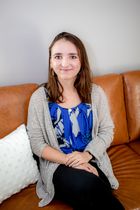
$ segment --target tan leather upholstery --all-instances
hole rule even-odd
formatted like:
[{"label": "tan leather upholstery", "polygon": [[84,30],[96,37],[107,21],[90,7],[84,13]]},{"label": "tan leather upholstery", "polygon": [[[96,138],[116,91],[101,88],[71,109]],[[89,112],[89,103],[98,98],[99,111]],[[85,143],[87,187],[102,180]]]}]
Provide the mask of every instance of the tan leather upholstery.
[{"label": "tan leather upholstery", "polygon": [[120,185],[118,189],[119,190],[114,190],[114,193],[119,199],[123,204],[125,207],[125,209],[131,210],[140,209],[140,156],[137,154],[126,145],[124,144],[125,145],[114,146],[110,148],[108,153],[109,155],[113,166],[114,172],[118,179]]},{"label": "tan leather upholstery", "polygon": [[35,84],[25,84],[23,85],[11,86],[4,87],[0,87],[0,138],[4,137],[6,135],[15,129],[19,125],[27,120],[27,113],[29,100],[32,93],[37,87],[37,85]]},{"label": "tan leather upholstery", "polygon": [[129,132],[130,140],[132,141],[138,139],[140,135],[140,71],[136,71],[132,72],[128,72],[123,74],[124,82],[125,94],[125,98],[127,113],[128,128]]},{"label": "tan leather upholstery", "polygon": [[37,196],[36,197],[35,189],[35,185],[30,185],[29,187],[14,195],[5,201],[1,204],[0,205],[0,210],[72,210],[72,208],[66,204],[59,201],[54,201],[47,206],[42,208],[38,207],[38,204],[39,200]]},{"label": "tan leather upholstery", "polygon": [[[113,120],[115,124],[115,133],[114,140],[112,145],[108,151],[112,164],[114,172],[119,181],[120,185],[119,189],[114,191],[114,193],[123,204],[126,210],[140,210],[140,71],[134,71],[121,74],[111,74],[103,76],[96,77],[94,80],[97,84],[101,85],[105,91],[107,95]],[[7,87],[0,87],[0,137],[2,137],[10,132],[15,129],[18,125],[27,120],[27,110],[30,97],[32,93],[38,86],[34,84],[26,84],[28,85],[23,85]],[[35,185],[30,185],[30,186],[18,193],[9,198],[3,202],[0,206],[0,210],[39,210],[38,204],[39,200],[35,192]],[[45,210],[72,210],[72,208],[64,203],[54,200],[51,204],[43,208]]]},{"label": "tan leather upholstery", "polygon": [[122,78],[120,75],[114,74],[108,74],[110,75],[100,76],[93,79],[95,80],[93,80],[95,83],[100,85],[104,90],[108,98],[110,109],[115,126],[115,133],[113,143],[113,145],[120,144],[122,144],[128,142],[128,137],[127,126],[126,115],[124,99],[123,92],[123,83]]},{"label": "tan leather upholstery", "polygon": [[137,141],[133,141],[129,143],[129,147],[138,154],[140,155],[140,137]]}]

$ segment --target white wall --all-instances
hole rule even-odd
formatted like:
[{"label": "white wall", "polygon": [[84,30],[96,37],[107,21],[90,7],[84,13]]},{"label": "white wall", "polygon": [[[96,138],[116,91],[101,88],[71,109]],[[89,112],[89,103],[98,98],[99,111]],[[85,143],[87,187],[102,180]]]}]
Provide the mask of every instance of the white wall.
[{"label": "white wall", "polygon": [[48,46],[56,34],[62,31],[67,31],[73,33],[81,38],[85,45],[89,56],[90,63],[95,75],[100,75],[114,72],[118,73],[129,70],[140,69],[140,0],[60,0],[0,0],[0,85],[9,85],[23,83],[34,82],[41,83],[47,81],[48,55]]}]

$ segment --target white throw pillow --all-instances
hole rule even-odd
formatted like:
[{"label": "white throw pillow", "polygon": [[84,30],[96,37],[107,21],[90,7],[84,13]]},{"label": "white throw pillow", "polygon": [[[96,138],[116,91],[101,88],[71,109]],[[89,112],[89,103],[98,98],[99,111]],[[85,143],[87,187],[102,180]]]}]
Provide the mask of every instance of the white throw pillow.
[{"label": "white throw pillow", "polygon": [[23,124],[20,126],[14,131],[0,140],[0,203],[12,195],[18,192],[29,185],[34,183],[38,180],[39,172],[37,166],[37,164],[33,157],[33,154],[31,150],[30,144],[26,130],[25,125]]}]

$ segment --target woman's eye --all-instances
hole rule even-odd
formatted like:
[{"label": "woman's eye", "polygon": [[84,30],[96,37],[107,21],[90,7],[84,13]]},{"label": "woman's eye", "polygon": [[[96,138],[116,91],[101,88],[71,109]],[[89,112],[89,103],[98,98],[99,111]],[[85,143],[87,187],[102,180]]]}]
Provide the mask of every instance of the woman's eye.
[{"label": "woman's eye", "polygon": [[70,57],[73,59],[77,59],[77,56],[73,55]]},{"label": "woman's eye", "polygon": [[59,60],[63,57],[62,56],[58,55],[57,54],[54,58],[58,60]]}]

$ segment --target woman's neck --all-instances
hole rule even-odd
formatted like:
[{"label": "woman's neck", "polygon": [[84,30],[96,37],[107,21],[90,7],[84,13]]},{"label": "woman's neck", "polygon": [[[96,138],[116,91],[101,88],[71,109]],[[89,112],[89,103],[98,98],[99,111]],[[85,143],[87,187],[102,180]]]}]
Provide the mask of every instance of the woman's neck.
[{"label": "woman's neck", "polygon": [[63,102],[61,103],[59,103],[62,107],[69,108],[73,107],[77,105],[81,102],[81,100],[75,87],[74,86],[74,82],[66,80],[62,82],[61,83],[62,87],[63,85]]},{"label": "woman's neck", "polygon": [[61,84],[63,88],[63,94],[66,95],[67,93],[71,93],[76,91],[76,90],[74,86],[74,81],[64,80],[66,81],[60,81]]}]

